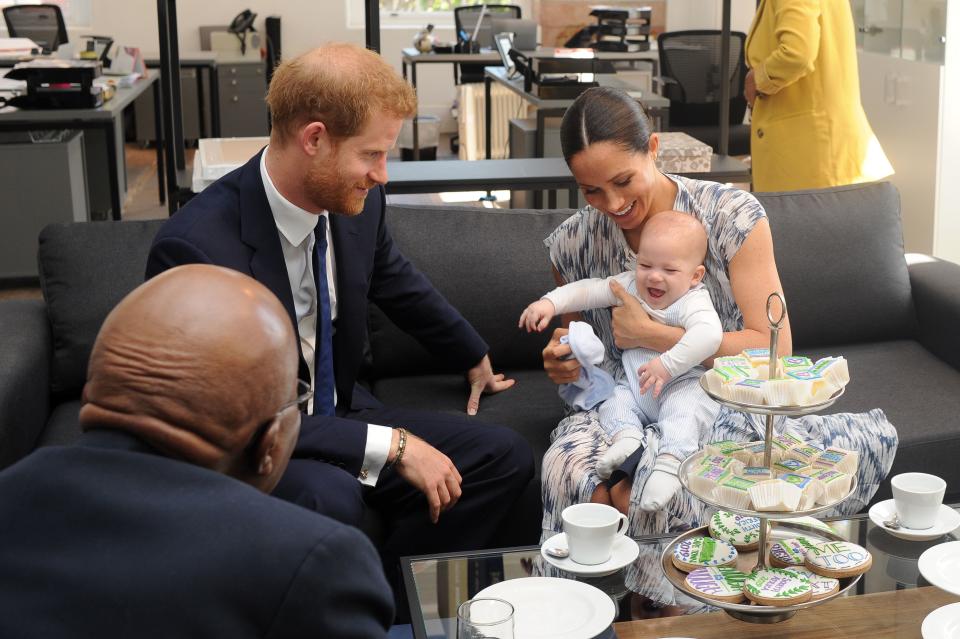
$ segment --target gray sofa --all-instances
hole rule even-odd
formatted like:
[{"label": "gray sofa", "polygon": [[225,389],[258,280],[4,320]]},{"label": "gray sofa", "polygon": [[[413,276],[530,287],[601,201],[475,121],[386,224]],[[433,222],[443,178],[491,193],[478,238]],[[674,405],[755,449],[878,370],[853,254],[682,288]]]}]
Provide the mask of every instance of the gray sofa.
[{"label": "gray sofa", "polygon": [[[793,326],[795,351],[812,357],[842,353],[850,362],[852,381],[834,411],[862,411],[880,406],[900,431],[900,447],[893,471],[924,470],[945,476],[950,500],[960,495],[960,428],[956,426],[960,397],[960,265],[931,259],[908,266],[903,257],[898,194],[890,184],[879,183],[819,191],[759,195],[770,216],[778,265]],[[161,221],[56,225],[43,230],[39,247],[40,274],[45,301],[0,301],[0,467],[8,465],[37,447],[72,442],[78,435],[76,418],[89,350],[101,322],[110,308],[141,281],[147,249]],[[388,213],[389,225],[402,250],[477,328],[491,346],[494,366],[518,380],[515,389],[482,399],[479,419],[507,425],[523,433],[540,459],[563,412],[555,388],[543,374],[540,353],[548,335],[529,335],[515,328],[522,307],[553,286],[542,238],[573,212],[393,206]],[[386,404],[462,413],[467,395],[462,376],[443,367],[374,308],[369,319],[370,352],[363,378]],[[535,486],[516,512],[517,535],[504,542],[535,541],[539,497]],[[886,485],[877,498],[890,495]]]}]

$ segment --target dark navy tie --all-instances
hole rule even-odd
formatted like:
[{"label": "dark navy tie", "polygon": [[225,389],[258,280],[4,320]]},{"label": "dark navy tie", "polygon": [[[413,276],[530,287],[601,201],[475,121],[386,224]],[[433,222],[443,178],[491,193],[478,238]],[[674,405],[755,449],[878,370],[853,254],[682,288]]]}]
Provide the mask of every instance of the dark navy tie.
[{"label": "dark navy tie", "polygon": [[327,236],[326,231],[327,218],[321,215],[315,230],[315,249],[313,253],[313,269],[318,297],[318,311],[315,355],[314,394],[314,415],[334,415],[334,373],[332,351],[332,328],[330,299],[326,269]]}]

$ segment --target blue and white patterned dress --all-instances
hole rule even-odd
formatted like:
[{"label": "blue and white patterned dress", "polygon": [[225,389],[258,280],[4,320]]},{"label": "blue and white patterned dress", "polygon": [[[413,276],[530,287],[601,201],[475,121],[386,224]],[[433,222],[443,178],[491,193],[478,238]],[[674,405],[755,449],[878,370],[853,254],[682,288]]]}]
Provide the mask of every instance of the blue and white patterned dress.
[{"label": "blue and white patterned dress", "polygon": [[[733,296],[728,276],[728,265],[758,221],[766,217],[764,209],[750,193],[716,183],[668,175],[678,186],[674,209],[695,215],[705,228],[708,236],[705,283],[726,332],[743,330],[743,318]],[[551,434],[551,444],[543,460],[544,539],[562,530],[561,511],[568,505],[588,501],[601,480],[596,473],[596,464],[611,442],[599,422],[597,410],[570,413]],[[852,514],[864,508],[892,466],[898,442],[897,432],[880,409],[860,414],[811,415],[798,419],[779,418],[775,426],[777,433],[786,431],[822,446],[836,446],[860,452],[859,489],[850,499],[827,514]],[[635,268],[635,257],[619,227],[607,216],[588,205],[566,220],[545,241],[552,263],[566,283],[585,278],[601,278]],[[710,513],[704,504],[683,490],[660,512],[642,512],[638,507],[640,496],[658,451],[659,439],[655,425],[647,428],[647,445],[634,476],[629,529],[631,535],[670,534],[703,524]],[[764,418],[736,412],[708,401],[695,425],[701,445],[716,440],[750,441],[763,438]],[[654,556],[636,563],[628,572],[628,586],[662,603],[674,603],[673,589],[663,579]],[[607,352],[602,367],[618,380],[624,379],[620,350],[614,344],[610,309],[596,309],[580,313],[604,343]]]}]

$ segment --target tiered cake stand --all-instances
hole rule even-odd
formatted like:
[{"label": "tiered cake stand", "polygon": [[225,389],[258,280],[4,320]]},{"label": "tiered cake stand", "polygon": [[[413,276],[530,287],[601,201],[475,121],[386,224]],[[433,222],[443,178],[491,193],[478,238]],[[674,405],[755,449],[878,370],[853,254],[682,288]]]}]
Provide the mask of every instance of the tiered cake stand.
[{"label": "tiered cake stand", "polygon": [[[745,573],[766,568],[770,542],[802,535],[812,540],[839,541],[845,540],[826,526],[809,520],[805,522],[800,519],[832,508],[846,500],[857,488],[856,476],[852,477],[851,490],[837,501],[802,511],[780,512],[765,512],[729,507],[713,500],[711,495],[701,494],[692,489],[688,481],[689,471],[702,458],[702,452],[697,452],[683,461],[679,470],[679,478],[684,488],[707,505],[730,512],[758,518],[760,522],[758,551],[739,554],[736,568]],[[688,588],[685,584],[686,573],[678,570],[672,563],[674,548],[685,539],[709,535],[708,525],[685,532],[667,546],[661,558],[662,568],[668,580],[677,588],[692,598],[722,609],[735,618],[753,623],[774,623],[789,619],[799,610],[814,607],[842,594],[857,583],[861,576],[841,578],[838,592],[817,600],[789,606],[770,606],[745,603],[737,604],[716,600]],[[738,411],[766,416],[765,433],[764,466],[770,469],[772,440],[774,436],[774,420],[777,415],[800,416],[815,413],[832,405],[844,392],[843,387],[827,400],[818,404],[802,406],[777,406],[748,404],[728,400],[711,392],[701,377],[701,385],[707,394],[717,402]],[[776,354],[779,333],[786,315],[785,302],[778,293],[773,293],[767,299],[767,314],[771,329],[770,354]],[[776,377],[777,358],[771,356],[770,377]],[[773,311],[773,301],[779,302],[780,314],[775,318]]]}]

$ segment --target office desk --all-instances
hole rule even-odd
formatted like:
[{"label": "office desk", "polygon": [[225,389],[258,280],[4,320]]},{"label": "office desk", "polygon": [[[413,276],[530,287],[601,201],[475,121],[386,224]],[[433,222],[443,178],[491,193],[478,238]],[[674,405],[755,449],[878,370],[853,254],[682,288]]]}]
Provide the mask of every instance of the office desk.
[{"label": "office desk", "polygon": [[[549,190],[548,208],[556,208],[556,190],[567,189],[570,195],[569,202],[576,202],[578,187],[563,158],[523,158],[519,159],[460,161],[417,161],[411,162],[391,161],[387,163],[389,180],[385,186],[387,195],[468,191],[501,190]],[[685,177],[722,182],[751,182],[750,167],[733,157],[714,154],[711,159],[711,170],[707,172],[678,173]]]},{"label": "office desk", "polygon": [[[160,73],[152,72],[128,88],[118,88],[113,98],[100,107],[92,109],[36,109],[24,110],[9,106],[0,109],[0,132],[24,132],[40,130],[82,129],[103,131],[106,143],[106,160],[109,186],[110,214],[115,221],[121,218],[122,206],[121,179],[126,173],[125,163],[119,161],[123,154],[122,111],[158,79]],[[161,203],[165,202],[165,192],[163,188],[163,145],[158,145],[157,156]],[[159,112],[160,106],[159,91],[155,91],[154,108]],[[156,130],[157,139],[162,139],[159,119],[157,119]]]},{"label": "office desk", "polygon": [[[542,158],[544,146],[544,122],[547,117],[561,116],[573,103],[575,99],[542,99],[534,94],[524,90],[524,81],[522,77],[510,78],[504,67],[486,67],[484,71],[485,93],[485,153],[487,158],[491,158],[491,87],[493,82],[503,85],[537,108],[536,156]],[[660,120],[660,129],[666,129],[668,125],[669,100],[654,92],[643,91],[641,96],[636,99],[652,114]],[[600,86],[621,88],[629,91],[633,90],[639,93],[634,86],[617,78],[615,74],[596,74],[597,80]]]},{"label": "office desk", "polygon": [[[402,52],[402,72],[404,79],[408,78],[406,67],[410,66],[410,82],[416,94],[417,88],[416,65],[421,64],[487,63],[491,66],[500,66],[502,59],[496,50],[473,53],[421,53],[414,48],[404,48]],[[558,54],[555,48],[541,47],[533,51],[522,52],[530,59],[564,59],[583,60],[588,59],[607,62],[624,62],[645,61],[653,64],[653,74],[657,75],[658,55],[656,50],[639,52],[594,52],[593,58],[572,58]],[[419,157],[419,128],[417,118],[413,118],[413,156],[416,161]],[[489,93],[487,99],[489,104]]]}]

